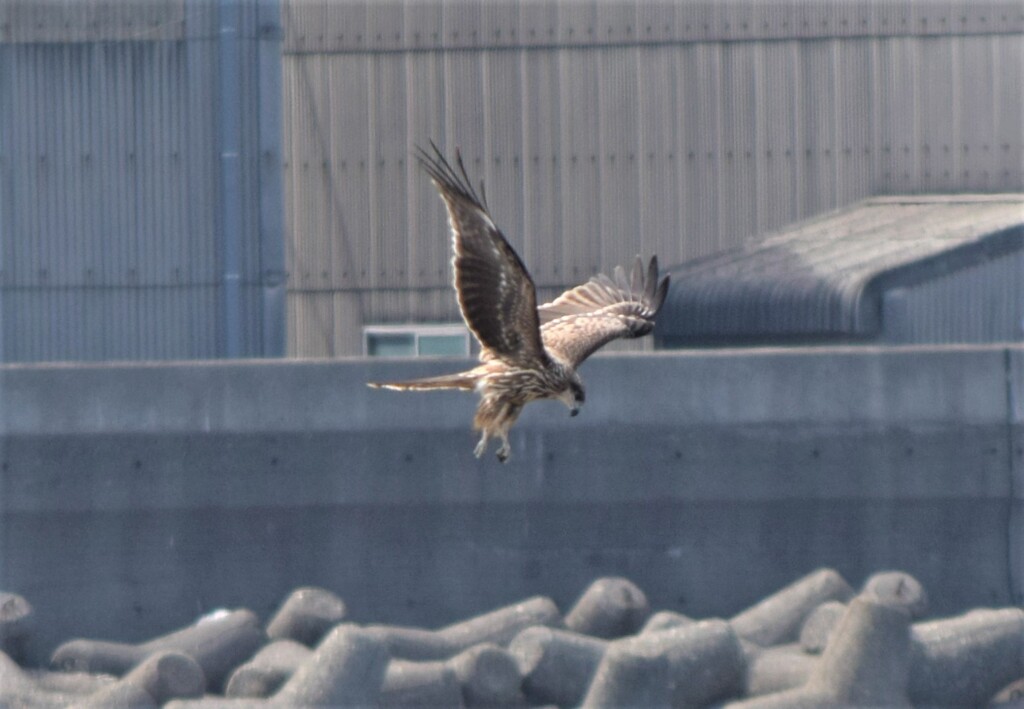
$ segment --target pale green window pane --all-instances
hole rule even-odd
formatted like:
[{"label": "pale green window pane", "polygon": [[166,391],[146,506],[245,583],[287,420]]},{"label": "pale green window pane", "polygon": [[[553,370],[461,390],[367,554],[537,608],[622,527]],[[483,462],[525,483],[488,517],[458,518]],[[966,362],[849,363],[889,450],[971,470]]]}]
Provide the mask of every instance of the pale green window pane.
[{"label": "pale green window pane", "polygon": [[466,353],[466,337],[459,335],[421,335],[419,338],[419,354],[423,356],[464,356]]},{"label": "pale green window pane", "polygon": [[412,333],[392,334],[383,334],[377,333],[367,335],[367,351],[370,356],[385,357],[407,357],[415,355],[415,339]]}]

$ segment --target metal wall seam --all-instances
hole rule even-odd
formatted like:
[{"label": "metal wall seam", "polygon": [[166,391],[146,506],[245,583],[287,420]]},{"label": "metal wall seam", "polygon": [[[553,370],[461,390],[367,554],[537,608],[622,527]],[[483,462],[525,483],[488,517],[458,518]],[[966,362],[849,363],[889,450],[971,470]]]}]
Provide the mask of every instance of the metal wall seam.
[{"label": "metal wall seam", "polygon": [[223,310],[223,354],[228,357],[238,357],[242,354],[241,292],[242,204],[241,163],[241,112],[240,3],[236,0],[221,0],[218,9],[219,36],[218,41],[218,91],[219,95],[218,126],[221,182],[219,226],[222,254]]},{"label": "metal wall seam", "polygon": [[286,277],[284,218],[282,164],[283,155],[281,46],[282,36],[280,0],[258,0],[257,56],[259,136],[255,157],[258,163],[259,203],[259,257],[258,272],[262,290],[260,295],[262,312],[260,354],[265,357],[285,356],[286,350],[285,317]]}]

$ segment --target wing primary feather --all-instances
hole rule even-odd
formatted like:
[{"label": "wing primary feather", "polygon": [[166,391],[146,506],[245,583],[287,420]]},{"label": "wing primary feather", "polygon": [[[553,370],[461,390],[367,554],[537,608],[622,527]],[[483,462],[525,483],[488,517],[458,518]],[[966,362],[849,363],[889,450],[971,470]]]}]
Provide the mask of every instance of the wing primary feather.
[{"label": "wing primary feather", "polygon": [[652,256],[649,262],[644,292],[644,300],[651,301],[654,297],[658,282],[658,274],[659,272],[657,256]]},{"label": "wing primary feather", "polygon": [[416,156],[421,165],[440,189],[467,199],[480,207],[487,213],[486,202],[474,190],[466,172],[460,151],[457,147],[454,155],[459,172],[449,163],[432,139],[429,144],[434,152],[433,156],[421,147],[416,146]]},{"label": "wing primary feather", "polygon": [[625,271],[621,265],[617,265],[614,269],[614,281],[617,287],[624,292],[628,293],[630,289],[629,284],[626,278]]},{"label": "wing primary feather", "polygon": [[633,294],[637,294],[641,293],[644,285],[643,276],[643,268],[641,256],[637,256],[635,260],[631,271],[630,288],[630,292]]},{"label": "wing primary feather", "polygon": [[547,348],[575,366],[606,343],[614,339],[639,337],[648,334],[653,329],[657,314],[666,296],[669,283],[668,275],[659,281],[657,258],[653,258],[645,265],[642,258],[637,258],[628,271],[621,266],[612,270],[612,277],[599,273],[586,283],[567,291],[550,303],[541,306],[539,310],[543,322],[542,333]]},{"label": "wing primary feather", "polygon": [[418,147],[417,158],[438,189],[447,206],[454,253],[454,282],[461,312],[470,330],[488,354],[518,365],[547,366],[549,359],[542,342],[534,283],[519,256],[498,229],[487,209],[484,183],[480,182],[479,195],[474,188],[460,151],[456,149],[450,163],[435,144],[431,141],[432,154]]}]

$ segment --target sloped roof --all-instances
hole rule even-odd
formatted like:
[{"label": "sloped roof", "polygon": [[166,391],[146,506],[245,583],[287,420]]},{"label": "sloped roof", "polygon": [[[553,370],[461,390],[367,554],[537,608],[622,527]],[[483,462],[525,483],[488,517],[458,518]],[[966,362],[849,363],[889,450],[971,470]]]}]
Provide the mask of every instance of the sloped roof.
[{"label": "sloped roof", "polygon": [[740,248],[672,268],[672,286],[658,321],[658,338],[722,340],[778,337],[869,336],[879,329],[880,295],[887,288],[912,285],[1020,249],[1024,243],[1024,194],[936,195],[870,198],[843,209],[799,223],[749,242]]}]

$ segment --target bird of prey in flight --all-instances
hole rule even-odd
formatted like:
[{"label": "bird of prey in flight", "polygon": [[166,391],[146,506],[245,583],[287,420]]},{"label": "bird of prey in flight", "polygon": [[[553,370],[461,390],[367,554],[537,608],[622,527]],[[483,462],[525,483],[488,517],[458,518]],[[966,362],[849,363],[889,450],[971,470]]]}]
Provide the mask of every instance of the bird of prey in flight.
[{"label": "bird of prey in flight", "polygon": [[536,399],[555,399],[563,402],[575,417],[585,400],[584,387],[576,368],[592,353],[614,339],[639,337],[650,333],[670,283],[668,275],[659,281],[656,256],[645,267],[638,256],[629,279],[621,266],[616,268],[613,279],[601,274],[538,307],[535,286],[525,266],[490,217],[482,181],[479,195],[471,184],[457,149],[454,168],[432,142],[433,155],[419,148],[417,159],[431,178],[447,207],[454,248],[454,284],[462,317],[481,346],[479,365],[467,371],[401,382],[374,382],[369,385],[402,391],[444,389],[476,390],[481,398],[472,426],[482,434],[474,452],[478,458],[486,451],[489,438],[502,440],[496,456],[503,463],[510,457],[509,430],[526,404]]}]

